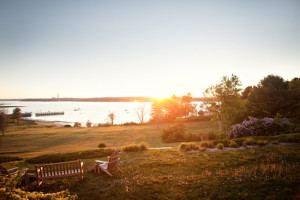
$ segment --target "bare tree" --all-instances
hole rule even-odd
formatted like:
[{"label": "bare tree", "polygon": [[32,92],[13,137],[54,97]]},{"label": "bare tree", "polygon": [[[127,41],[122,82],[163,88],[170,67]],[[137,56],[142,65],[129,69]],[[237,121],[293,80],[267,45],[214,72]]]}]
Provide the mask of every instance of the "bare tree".
[{"label": "bare tree", "polygon": [[139,119],[141,124],[144,122],[144,118],[146,114],[147,113],[145,104],[142,105],[136,109],[136,113]]},{"label": "bare tree", "polygon": [[112,126],[113,124],[114,126],[114,121],[116,117],[116,114],[113,112],[109,112],[108,117],[108,119]]},{"label": "bare tree", "polygon": [[3,136],[5,132],[6,131],[7,123],[7,119],[6,110],[4,109],[0,109],[0,130],[2,133]]}]

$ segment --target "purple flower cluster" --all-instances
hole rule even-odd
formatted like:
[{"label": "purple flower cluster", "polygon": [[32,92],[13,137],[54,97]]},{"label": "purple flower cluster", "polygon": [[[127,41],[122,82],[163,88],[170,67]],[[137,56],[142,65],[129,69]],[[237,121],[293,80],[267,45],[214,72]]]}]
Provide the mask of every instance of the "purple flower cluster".
[{"label": "purple flower cluster", "polygon": [[276,135],[282,133],[287,132],[290,124],[289,119],[285,118],[280,119],[268,118],[267,117],[262,119],[252,118],[248,120],[244,120],[241,124],[236,124],[232,126],[230,130],[225,135],[229,138],[235,138],[251,136],[257,136]]}]

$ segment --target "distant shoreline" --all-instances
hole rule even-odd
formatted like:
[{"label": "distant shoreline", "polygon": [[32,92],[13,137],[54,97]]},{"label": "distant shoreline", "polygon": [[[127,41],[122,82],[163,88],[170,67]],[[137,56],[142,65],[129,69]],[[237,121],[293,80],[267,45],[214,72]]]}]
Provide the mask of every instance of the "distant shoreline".
[{"label": "distant shoreline", "polygon": [[[42,98],[22,99],[0,99],[0,101],[30,101],[49,102],[69,101],[78,102],[154,102],[155,100],[155,98],[151,97],[99,97],[96,98]],[[193,96],[192,101],[208,101],[215,100],[212,98],[198,97],[194,97]]]}]

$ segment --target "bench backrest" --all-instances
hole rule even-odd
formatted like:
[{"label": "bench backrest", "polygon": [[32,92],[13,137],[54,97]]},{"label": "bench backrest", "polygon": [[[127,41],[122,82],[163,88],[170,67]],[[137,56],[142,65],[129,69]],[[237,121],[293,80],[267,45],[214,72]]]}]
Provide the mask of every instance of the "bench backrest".
[{"label": "bench backrest", "polygon": [[46,178],[51,178],[68,176],[79,175],[83,175],[83,164],[80,159],[75,161],[63,162],[57,163],[45,164],[35,165],[36,169],[37,177]]},{"label": "bench backrest", "polygon": [[108,164],[108,171],[115,168],[116,167],[119,160],[119,153],[120,152],[116,151],[114,152],[109,156],[108,157],[108,161],[109,159]]}]

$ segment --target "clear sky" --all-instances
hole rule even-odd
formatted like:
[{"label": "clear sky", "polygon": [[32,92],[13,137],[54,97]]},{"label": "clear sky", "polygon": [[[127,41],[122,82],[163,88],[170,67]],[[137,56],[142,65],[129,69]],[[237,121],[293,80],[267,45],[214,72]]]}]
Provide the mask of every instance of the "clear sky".
[{"label": "clear sky", "polygon": [[189,92],[194,96],[202,96],[206,88],[219,82],[222,76],[236,74],[240,79],[244,87],[256,84],[268,74],[280,75],[287,80],[300,76],[300,0],[184,0],[180,1],[172,0],[80,0],[0,0],[0,98],[47,98],[56,97],[58,93],[62,97],[145,96],[167,97],[173,94],[181,96]]}]

